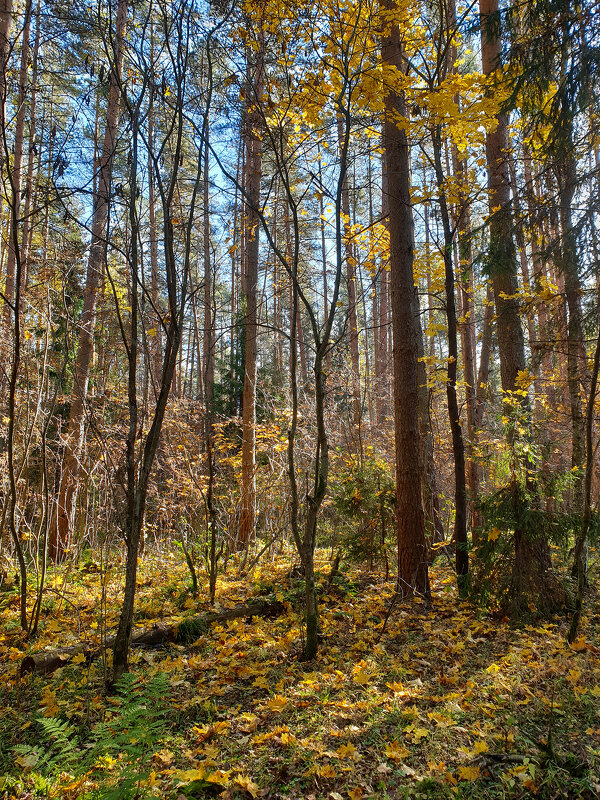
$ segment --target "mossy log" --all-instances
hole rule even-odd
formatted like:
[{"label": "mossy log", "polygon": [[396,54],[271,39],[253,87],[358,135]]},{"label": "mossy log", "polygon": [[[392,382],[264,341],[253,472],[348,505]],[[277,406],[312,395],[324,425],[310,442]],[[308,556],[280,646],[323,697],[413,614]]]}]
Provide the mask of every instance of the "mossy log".
[{"label": "mossy log", "polygon": [[[130,643],[132,647],[155,647],[170,643],[190,644],[209,629],[212,624],[245,617],[250,618],[257,616],[264,617],[279,616],[285,609],[284,604],[271,596],[251,600],[244,604],[220,611],[208,612],[202,615],[187,618],[177,623],[158,622],[147,628],[134,631]],[[57,669],[67,664],[78,654],[83,654],[88,664],[100,655],[104,650],[113,646],[116,637],[110,635],[103,644],[83,642],[71,646],[50,651],[44,651],[28,655],[23,659],[20,669],[21,675],[32,673],[40,675],[51,674]]]}]

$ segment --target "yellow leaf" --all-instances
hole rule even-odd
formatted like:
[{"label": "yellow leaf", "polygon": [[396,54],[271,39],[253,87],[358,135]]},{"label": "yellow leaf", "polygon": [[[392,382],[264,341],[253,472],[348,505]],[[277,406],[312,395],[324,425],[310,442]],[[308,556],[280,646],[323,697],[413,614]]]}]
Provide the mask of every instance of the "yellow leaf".
[{"label": "yellow leaf", "polygon": [[348,791],[348,797],[352,800],[361,800],[364,795],[362,788],[356,787]]},{"label": "yellow leaf", "polygon": [[336,769],[330,764],[326,764],[321,766],[316,769],[316,773],[319,777],[327,779],[328,778],[335,778],[338,773]]},{"label": "yellow leaf", "polygon": [[85,662],[85,657],[83,653],[79,653],[72,659],[71,664],[76,665]]},{"label": "yellow leaf", "polygon": [[480,776],[480,768],[477,766],[464,766],[459,768],[458,775],[460,780],[471,781],[477,780]]},{"label": "yellow leaf", "polygon": [[295,744],[297,742],[297,738],[292,734],[284,732],[280,735],[280,740],[282,744],[287,745]]},{"label": "yellow leaf", "polygon": [[482,740],[480,740],[475,743],[474,750],[474,754],[478,754],[489,751],[488,750],[488,746],[486,742]]},{"label": "yellow leaf", "polygon": [[254,798],[258,797],[259,792],[259,788],[257,784],[252,781],[250,777],[241,774],[235,777],[234,781],[238,786],[249,794]]},{"label": "yellow leaf", "polygon": [[587,648],[587,645],[584,636],[580,635],[575,641],[570,644],[570,649],[576,651],[581,651]]},{"label": "yellow leaf", "polygon": [[401,761],[409,755],[410,755],[410,751],[403,745],[401,745],[395,740],[387,745],[385,752],[386,757],[396,761]]},{"label": "yellow leaf", "polygon": [[496,528],[498,527],[492,527],[488,533],[488,541],[496,541],[499,537],[501,533],[500,529]]},{"label": "yellow leaf", "polygon": [[286,708],[288,704],[288,699],[280,695],[276,695],[267,702],[267,705],[271,711],[278,713],[282,711]]},{"label": "yellow leaf", "polygon": [[429,731],[424,728],[415,728],[412,733],[412,740],[417,743],[421,739],[426,737],[429,735]]},{"label": "yellow leaf", "polygon": [[369,684],[371,677],[367,672],[363,670],[358,670],[360,671],[355,672],[353,676],[353,681],[358,684],[365,685]]},{"label": "yellow leaf", "polygon": [[387,683],[386,685],[394,694],[398,694],[404,692],[404,688],[402,683],[398,681],[391,683]]},{"label": "yellow leaf", "polygon": [[567,680],[572,683],[577,683],[581,677],[582,673],[580,669],[574,666],[569,672],[567,676]]},{"label": "yellow leaf", "polygon": [[446,769],[446,765],[444,761],[437,762],[433,760],[429,760],[427,763],[428,770],[433,773],[438,772],[444,772]]},{"label": "yellow leaf", "polygon": [[198,768],[186,770],[178,770],[173,773],[173,775],[180,783],[191,783],[195,781],[201,781],[206,779],[207,771],[204,766],[200,765]]},{"label": "yellow leaf", "polygon": [[227,786],[229,782],[230,771],[216,770],[208,774],[205,779],[207,782],[217,784],[221,786]]},{"label": "yellow leaf", "polygon": [[344,744],[339,747],[336,752],[339,758],[348,758],[353,760],[357,760],[360,756],[355,746],[350,743]]},{"label": "yellow leaf", "polygon": [[56,692],[49,689],[49,687],[45,687],[40,704],[44,707],[43,716],[48,717],[55,717],[59,712],[59,708],[56,701]]}]

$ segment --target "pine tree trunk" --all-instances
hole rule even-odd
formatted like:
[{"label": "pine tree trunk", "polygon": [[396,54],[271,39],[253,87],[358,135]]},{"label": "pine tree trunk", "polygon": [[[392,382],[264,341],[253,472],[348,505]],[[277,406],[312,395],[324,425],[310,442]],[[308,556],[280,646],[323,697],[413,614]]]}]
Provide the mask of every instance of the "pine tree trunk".
[{"label": "pine tree trunk", "polygon": [[561,161],[555,166],[559,193],[559,214],[562,242],[560,253],[559,267],[564,277],[564,281],[568,315],[567,334],[567,381],[570,403],[572,438],[572,457],[571,466],[574,471],[573,510],[577,513],[582,512],[584,496],[584,475],[586,455],[585,436],[585,429],[581,395],[581,379],[585,366],[585,352],[581,303],[582,290],[576,240],[572,222],[572,204],[577,182],[576,163],[572,133],[569,132],[566,151]]},{"label": "pine tree trunk", "polygon": [[215,354],[213,320],[213,301],[212,272],[210,242],[210,207],[209,184],[209,133],[207,124],[205,131],[203,190],[203,250],[204,272],[204,301],[202,370],[204,390],[205,413],[210,414],[212,410],[214,395],[215,367]]},{"label": "pine tree trunk", "polygon": [[[501,113],[497,118],[497,127],[486,135],[486,148],[490,217],[489,267],[491,276],[496,314],[496,325],[500,362],[501,385],[504,392],[512,393],[519,389],[519,373],[525,369],[525,353],[523,332],[519,311],[516,253],[513,239],[508,154],[508,118]],[[515,523],[514,543],[515,553],[511,581],[510,595],[506,600],[506,610],[519,615],[528,609],[528,602],[533,601],[539,610],[547,612],[565,599],[551,572],[549,544],[543,531],[530,532],[519,522],[524,513],[521,489],[514,477],[510,485]],[[498,30],[498,0],[480,0],[482,64],[484,74],[492,75],[500,68],[501,40]],[[504,408],[511,421],[507,430],[508,447],[513,448],[516,428],[515,417],[521,416],[520,424],[529,427],[530,410],[527,397],[522,397],[515,408],[515,394]],[[532,479],[529,462],[527,458],[518,467],[526,472],[526,485],[531,491]]]},{"label": "pine tree trunk", "polygon": [[[386,171],[389,215],[391,299],[393,338],[394,394],[398,559],[397,591],[403,596],[415,594],[429,598],[429,586],[424,514],[422,505],[418,403],[417,345],[415,332],[413,259],[414,255],[412,210],[410,195],[410,154],[406,131],[398,127],[395,121],[398,115],[404,119],[407,115],[404,97],[392,87],[385,99],[386,115],[384,125],[384,160]],[[394,23],[383,35],[382,48],[383,63],[402,71],[404,63],[398,26]],[[395,4],[387,0],[382,6],[391,13],[395,8]]]},{"label": "pine tree trunk", "polygon": [[261,118],[259,107],[262,101],[264,77],[264,34],[260,30],[258,50],[251,58],[248,103],[245,132],[247,157],[246,174],[246,191],[247,195],[245,235],[244,312],[244,373],[242,407],[241,495],[241,507],[238,538],[238,544],[241,548],[248,543],[254,531],[256,494],[255,483],[255,451],[257,348],[258,321],[257,294],[259,251],[259,209],[262,172],[262,161]]}]

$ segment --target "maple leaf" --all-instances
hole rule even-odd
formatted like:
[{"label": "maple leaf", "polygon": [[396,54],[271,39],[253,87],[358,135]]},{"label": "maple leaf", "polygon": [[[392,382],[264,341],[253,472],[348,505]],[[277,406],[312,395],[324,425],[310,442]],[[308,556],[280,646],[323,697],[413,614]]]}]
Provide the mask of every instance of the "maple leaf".
[{"label": "maple leaf", "polygon": [[287,698],[280,695],[276,695],[267,702],[267,705],[272,712],[281,713],[287,706],[289,702]]},{"label": "maple leaf", "polygon": [[471,781],[477,780],[481,775],[480,768],[477,766],[461,766],[458,771],[458,775],[460,780]]},{"label": "maple leaf", "polygon": [[398,741],[396,740],[387,745],[385,752],[385,755],[389,758],[395,761],[401,761],[409,755],[410,755],[410,751],[403,745],[400,745]]},{"label": "maple leaf", "polygon": [[580,651],[585,650],[588,646],[583,635],[581,635],[572,642],[569,646],[571,650],[576,651]]},{"label": "maple leaf", "polygon": [[355,667],[353,671],[353,682],[354,682],[360,685],[368,685],[372,678],[371,674],[363,668],[357,668]]},{"label": "maple leaf", "polygon": [[356,787],[348,791],[348,797],[352,800],[361,800],[364,795],[363,789],[360,787]]},{"label": "maple leaf", "polygon": [[339,772],[330,764],[326,764],[322,766],[316,768],[316,773],[319,777],[327,779],[330,778],[335,778]]},{"label": "maple leaf", "polygon": [[208,774],[205,779],[207,782],[217,784],[221,786],[227,786],[229,782],[230,771],[217,770]]},{"label": "maple leaf", "polygon": [[444,761],[437,762],[433,760],[429,760],[427,763],[428,770],[433,773],[438,772],[445,772],[446,768],[446,765]]},{"label": "maple leaf", "polygon": [[186,770],[177,770],[173,773],[173,777],[177,779],[178,782],[187,784],[192,782],[205,780],[207,773],[206,769],[202,764],[197,768]]},{"label": "maple leaf", "polygon": [[250,777],[242,774],[241,774],[234,777],[234,782],[242,789],[249,794],[255,799],[258,795],[260,790],[257,784],[252,781]]},{"label": "maple leaf", "polygon": [[488,541],[489,541],[493,542],[497,540],[501,534],[501,533],[500,529],[496,527],[493,527],[489,530],[488,535]]},{"label": "maple leaf", "polygon": [[336,753],[339,758],[347,758],[353,760],[357,760],[360,758],[360,754],[355,746],[351,743],[346,743],[348,744],[343,744],[337,749]]},{"label": "maple leaf", "polygon": [[418,743],[422,738],[426,738],[429,734],[429,732],[427,729],[420,727],[421,728],[416,728],[412,731],[412,735],[411,737],[413,742]]},{"label": "maple leaf", "polygon": [[41,700],[41,704],[43,707],[43,716],[48,717],[53,717],[57,715],[60,710],[56,701],[56,691],[52,691],[48,686],[44,690]]},{"label": "maple leaf", "polygon": [[396,695],[403,694],[407,694],[404,689],[403,683],[396,681],[392,683],[386,683],[386,686]]}]

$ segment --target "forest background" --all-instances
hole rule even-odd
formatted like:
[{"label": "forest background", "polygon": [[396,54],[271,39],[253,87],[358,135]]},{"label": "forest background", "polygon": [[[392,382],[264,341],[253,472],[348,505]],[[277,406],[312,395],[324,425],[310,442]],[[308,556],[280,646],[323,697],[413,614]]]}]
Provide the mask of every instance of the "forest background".
[{"label": "forest background", "polygon": [[[4,708],[0,792],[73,797],[220,793],[243,796],[509,796],[598,796],[598,672],[596,570],[598,315],[598,85],[600,10],[597,3],[399,0],[299,3],[101,2],[90,4],[3,0],[0,4],[0,170],[1,174],[0,573]],[[335,723],[327,734],[311,715],[314,709]]]}]

